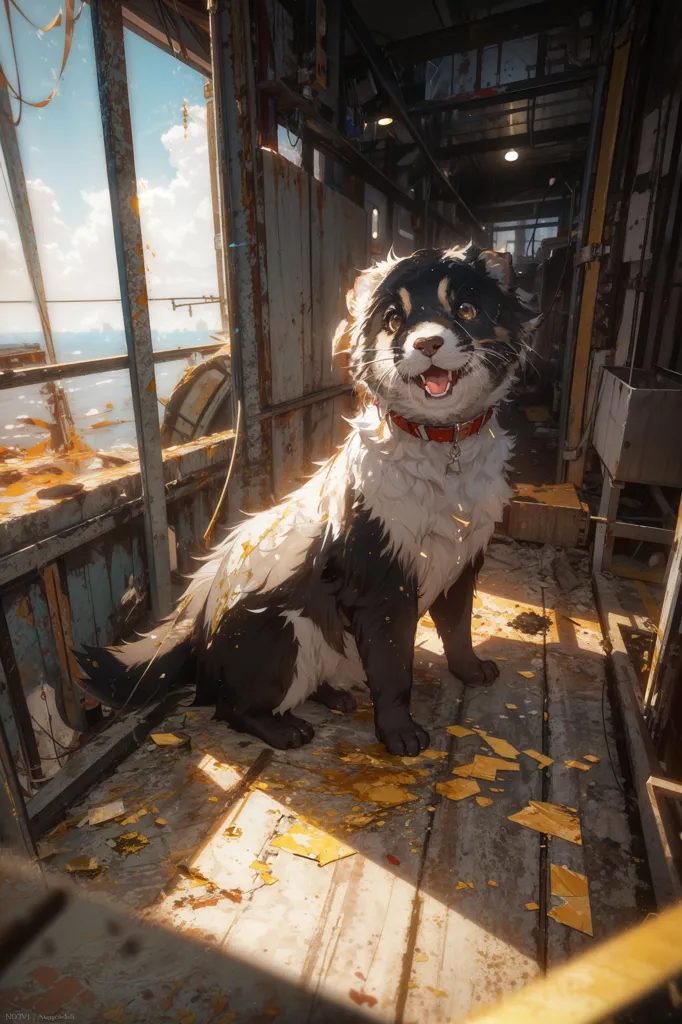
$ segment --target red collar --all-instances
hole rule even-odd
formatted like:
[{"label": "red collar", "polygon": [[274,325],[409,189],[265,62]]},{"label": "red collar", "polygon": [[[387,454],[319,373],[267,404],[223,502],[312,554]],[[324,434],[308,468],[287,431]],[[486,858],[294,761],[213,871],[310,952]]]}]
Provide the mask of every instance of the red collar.
[{"label": "red collar", "polygon": [[433,426],[410,421],[391,410],[388,414],[392,421],[401,429],[413,436],[423,440],[457,444],[461,440],[478,434],[482,428],[491,418],[494,410],[490,408],[484,413],[472,420],[449,425]]}]

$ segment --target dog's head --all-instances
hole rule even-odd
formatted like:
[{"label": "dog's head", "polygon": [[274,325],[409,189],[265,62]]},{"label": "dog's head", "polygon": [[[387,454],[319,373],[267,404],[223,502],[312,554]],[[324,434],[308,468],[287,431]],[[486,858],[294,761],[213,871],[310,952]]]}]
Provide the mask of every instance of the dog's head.
[{"label": "dog's head", "polygon": [[507,394],[522,360],[533,315],[516,294],[512,264],[508,254],[477,250],[470,246],[463,250],[421,251],[403,259],[389,259],[362,272],[347,297],[350,319],[339,326],[335,341],[337,351],[345,343],[350,354],[351,371],[357,384],[363,384],[384,409],[390,409],[414,421],[438,423],[453,422],[495,404]]}]

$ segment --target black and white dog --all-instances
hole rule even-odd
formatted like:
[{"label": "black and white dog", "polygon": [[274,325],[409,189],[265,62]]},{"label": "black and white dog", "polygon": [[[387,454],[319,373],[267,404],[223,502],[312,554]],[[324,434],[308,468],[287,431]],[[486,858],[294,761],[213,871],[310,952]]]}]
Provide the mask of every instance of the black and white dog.
[{"label": "black and white dog", "polygon": [[350,685],[366,681],[374,703],[376,735],[394,755],[417,755],[430,739],[410,715],[414,641],[419,617],[429,609],[441,637],[450,671],[467,685],[491,684],[499,672],[494,662],[478,660],[471,646],[471,615],[475,578],[487,544],[511,494],[505,474],[513,443],[497,423],[495,407],[508,394],[525,349],[531,314],[517,295],[508,256],[469,247],[463,250],[421,251],[405,259],[391,258],[363,272],[348,296],[349,319],[339,326],[334,344],[349,351],[353,377],[372,399],[355,421],[343,447],[306,484],[279,505],[245,520],[216,548],[195,575],[175,615],[135,644],[80,653],[85,690],[112,707],[135,707],[193,677],[197,680],[196,704],[216,704],[216,717],[279,748],[297,747],[313,739],[313,728],[291,711],[311,696],[336,709],[353,708]]}]

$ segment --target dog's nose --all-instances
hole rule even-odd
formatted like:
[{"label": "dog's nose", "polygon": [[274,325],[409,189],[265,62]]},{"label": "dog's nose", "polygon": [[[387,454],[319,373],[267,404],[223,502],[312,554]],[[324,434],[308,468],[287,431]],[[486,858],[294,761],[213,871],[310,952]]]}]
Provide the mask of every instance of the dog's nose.
[{"label": "dog's nose", "polygon": [[414,342],[413,347],[421,352],[427,357],[431,357],[443,346],[443,337],[435,336],[425,338],[421,337],[416,339]]}]

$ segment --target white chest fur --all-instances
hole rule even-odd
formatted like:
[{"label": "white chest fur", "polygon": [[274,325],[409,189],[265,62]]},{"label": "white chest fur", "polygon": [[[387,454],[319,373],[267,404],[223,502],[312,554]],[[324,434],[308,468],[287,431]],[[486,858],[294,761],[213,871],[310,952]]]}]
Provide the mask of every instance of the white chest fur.
[{"label": "white chest fur", "polygon": [[506,470],[512,447],[512,439],[498,427],[494,416],[481,433],[462,442],[458,465],[449,465],[450,445],[438,442],[425,442],[387,425],[381,428],[377,410],[371,410],[357,425],[357,433],[349,441],[349,469],[355,485],[362,494],[367,509],[383,522],[392,549],[408,571],[414,571],[420,583],[420,614],[431,605],[440,592],[452,585],[463,569],[487,543],[512,492],[506,480]]}]

